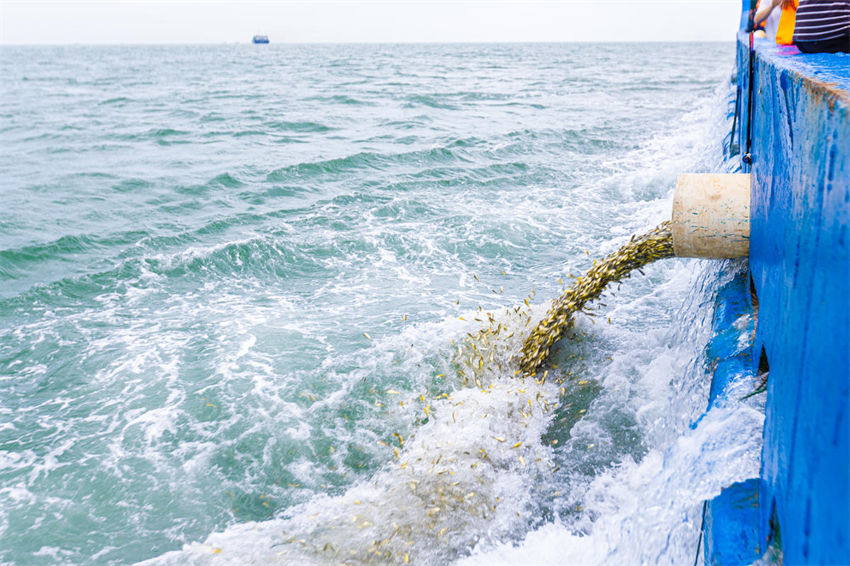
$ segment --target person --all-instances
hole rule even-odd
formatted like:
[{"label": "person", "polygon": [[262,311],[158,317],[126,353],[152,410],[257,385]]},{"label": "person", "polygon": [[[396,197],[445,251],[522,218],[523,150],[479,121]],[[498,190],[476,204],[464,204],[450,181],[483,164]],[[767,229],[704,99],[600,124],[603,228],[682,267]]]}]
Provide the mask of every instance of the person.
[{"label": "person", "polygon": [[793,35],[793,41],[800,51],[806,53],[826,52],[830,53],[843,52],[850,52],[850,0],[800,0],[796,16],[796,23]]},{"label": "person", "polygon": [[767,18],[757,24],[754,23],[754,16],[758,11],[761,0],[757,0],[755,8],[751,10],[749,18],[749,23],[747,31],[753,33],[756,38],[767,38]]},{"label": "person", "polygon": [[799,0],[765,0],[763,7],[759,1],[759,7],[753,19],[753,26],[757,27],[768,18],[775,7],[781,5],[781,14],[775,37],[777,45],[792,45],[794,33],[797,8],[799,4]]}]

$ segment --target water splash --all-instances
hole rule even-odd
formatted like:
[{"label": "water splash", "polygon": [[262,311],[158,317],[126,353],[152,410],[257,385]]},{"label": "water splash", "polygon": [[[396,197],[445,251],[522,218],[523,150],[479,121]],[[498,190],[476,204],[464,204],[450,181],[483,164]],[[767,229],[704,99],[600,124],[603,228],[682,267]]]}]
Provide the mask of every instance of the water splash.
[{"label": "water splash", "polygon": [[[414,563],[444,563],[456,559],[486,540],[492,544],[524,532],[531,517],[538,515],[540,502],[534,502],[531,485],[555,469],[551,448],[542,440],[565,391],[566,372],[555,369],[547,385],[548,370],[537,380],[523,357],[531,345],[538,345],[535,369],[544,361],[552,344],[573,324],[573,315],[602,293],[608,283],[626,278],[631,271],[673,253],[669,221],[643,235],[632,238],[616,252],[598,262],[551,306],[546,314],[529,303],[497,314],[479,309],[470,320],[488,324],[475,333],[468,332],[453,357],[459,390],[418,399],[425,421],[408,440],[396,433],[395,461],[383,467],[368,483],[357,485],[337,497],[321,496],[290,510],[289,517],[268,523],[243,525],[186,548],[191,556],[201,561],[212,555],[257,563],[352,564]],[[257,554],[244,557],[245,538],[258,536]]]},{"label": "water splash", "polygon": [[203,544],[188,545],[183,552],[165,554],[149,564],[205,564],[211,558],[226,564],[382,564],[386,563],[445,564],[462,556],[478,544],[520,537],[540,510],[533,493],[538,483],[553,470],[552,451],[543,439],[559,400],[558,386],[531,379],[518,379],[503,371],[522,343],[524,318],[511,311],[505,314],[483,313],[507,331],[489,343],[493,348],[489,362],[475,374],[476,386],[464,386],[464,375],[474,375],[472,366],[459,367],[454,392],[412,396],[391,388],[384,392],[406,407],[419,406],[423,421],[408,438],[395,434],[393,461],[383,466],[373,477],[337,496],[321,495],[290,509],[283,518],[259,523],[240,524],[210,536]]}]

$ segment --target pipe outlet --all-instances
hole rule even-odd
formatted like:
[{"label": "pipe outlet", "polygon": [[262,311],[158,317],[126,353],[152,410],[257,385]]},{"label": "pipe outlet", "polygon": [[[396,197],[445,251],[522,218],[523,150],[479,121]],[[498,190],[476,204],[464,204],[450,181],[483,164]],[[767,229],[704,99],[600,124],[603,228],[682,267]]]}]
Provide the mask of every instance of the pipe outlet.
[{"label": "pipe outlet", "polygon": [[750,195],[751,179],[749,174],[681,174],[678,178],[673,201],[672,232],[674,255],[680,257],[692,257],[721,259],[747,256],[749,252],[750,214]]}]

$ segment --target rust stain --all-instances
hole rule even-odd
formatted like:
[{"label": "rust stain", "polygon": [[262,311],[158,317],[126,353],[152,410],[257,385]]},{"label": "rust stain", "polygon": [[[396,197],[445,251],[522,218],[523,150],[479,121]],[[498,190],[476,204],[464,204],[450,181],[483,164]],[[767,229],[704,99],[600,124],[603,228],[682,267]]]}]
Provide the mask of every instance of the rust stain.
[{"label": "rust stain", "polygon": [[830,111],[834,111],[836,103],[841,100],[845,107],[850,107],[850,94],[837,84],[824,81],[811,77],[802,76],[801,82],[803,87],[816,99],[822,99],[829,107]]},{"label": "rust stain", "polygon": [[[846,108],[850,110],[850,93],[839,84],[818,79],[807,75],[795,68],[780,64],[779,68],[789,73],[792,80],[800,84],[808,93],[813,101],[821,101],[826,103],[831,111],[836,110],[836,103],[839,103]],[[769,56],[759,52],[759,58],[767,65],[776,65]]]}]

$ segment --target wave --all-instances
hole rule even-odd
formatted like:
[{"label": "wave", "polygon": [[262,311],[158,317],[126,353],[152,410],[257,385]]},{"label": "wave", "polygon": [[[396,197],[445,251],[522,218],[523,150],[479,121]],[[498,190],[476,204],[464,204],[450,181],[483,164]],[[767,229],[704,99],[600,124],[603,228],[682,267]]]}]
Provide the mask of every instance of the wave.
[{"label": "wave", "polygon": [[125,103],[133,101],[133,100],[127,97],[116,97],[114,98],[110,98],[106,100],[99,102],[99,105],[108,105],[117,104],[122,105]]},{"label": "wave", "polygon": [[226,117],[218,113],[212,112],[201,116],[200,121],[201,123],[216,122],[222,122],[227,120]]},{"label": "wave", "polygon": [[[47,300],[53,303],[85,297],[93,298],[105,292],[136,286],[163,285],[157,279],[185,279],[202,281],[212,276],[221,278],[265,275],[279,281],[299,277],[319,278],[333,274],[328,259],[336,257],[347,257],[361,245],[354,242],[298,243],[272,236],[259,236],[211,245],[197,245],[199,236],[227,230],[237,221],[231,219],[208,225],[197,231],[176,236],[152,237],[143,232],[129,232],[113,238],[100,238],[92,236],[65,236],[48,244],[0,252],[0,276],[10,279],[20,278],[31,268],[27,265],[55,261],[72,261],[80,254],[132,243],[136,245],[123,253],[134,255],[119,260],[108,269],[68,276],[49,282],[41,282],[12,297],[0,300],[0,305],[11,307]],[[145,250],[160,247],[178,247],[179,251],[138,253],[137,249]]]},{"label": "wave", "polygon": [[405,98],[406,102],[405,106],[410,108],[418,106],[424,106],[437,109],[456,110],[459,108],[454,105],[442,100],[438,97],[426,95],[412,95]]},{"label": "wave", "polygon": [[309,121],[299,121],[295,122],[281,121],[272,121],[264,123],[264,125],[274,131],[283,131],[303,133],[323,133],[331,131],[335,129],[320,123]]},{"label": "wave", "polygon": [[267,182],[280,182],[302,177],[310,177],[324,175],[333,175],[367,169],[382,169],[391,166],[410,164],[421,165],[429,163],[469,162],[469,159],[460,152],[443,147],[393,154],[369,152],[362,152],[344,157],[321,161],[296,164],[274,170],[265,177]]},{"label": "wave", "polygon": [[134,178],[124,180],[112,186],[112,190],[117,192],[126,193],[133,192],[153,187],[155,183],[142,179]]},{"label": "wave", "polygon": [[112,234],[105,236],[92,234],[66,235],[45,243],[33,244],[16,248],[0,250],[0,277],[11,279],[18,277],[33,264],[41,263],[53,260],[73,261],[81,254],[111,247],[130,244],[148,236],[148,232],[135,230]]},{"label": "wave", "polygon": [[207,185],[215,185],[228,188],[234,188],[244,186],[244,183],[237,178],[233,176],[229,173],[223,173],[208,181]]},{"label": "wave", "polygon": [[334,95],[330,96],[315,96],[306,98],[305,100],[312,101],[353,106],[375,106],[375,102],[361,100],[345,95]]},{"label": "wave", "polygon": [[236,138],[255,136],[264,136],[268,135],[268,132],[260,130],[240,130],[242,131],[232,132],[231,135]]},{"label": "wave", "polygon": [[[193,185],[177,186],[173,189],[178,193],[186,195],[203,195],[214,189],[218,189],[222,188],[226,189],[243,187],[246,183],[237,177],[228,172],[226,172],[216,176],[205,183]],[[183,206],[187,210],[191,210],[197,207],[197,203],[192,202],[180,204],[169,203],[166,207],[171,208]]]},{"label": "wave", "polygon": [[168,128],[156,128],[147,131],[146,133],[149,137],[160,138],[164,138],[172,136],[178,136],[191,134],[188,131]]}]

